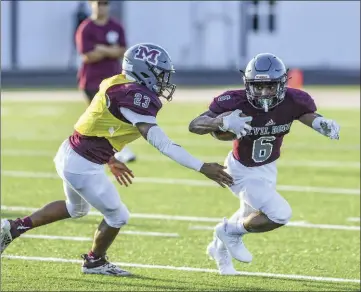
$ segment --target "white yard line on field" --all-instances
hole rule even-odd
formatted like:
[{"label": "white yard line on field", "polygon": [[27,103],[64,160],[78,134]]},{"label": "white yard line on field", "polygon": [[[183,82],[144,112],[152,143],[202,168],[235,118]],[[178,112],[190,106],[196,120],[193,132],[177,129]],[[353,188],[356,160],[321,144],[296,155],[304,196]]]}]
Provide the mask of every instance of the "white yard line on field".
[{"label": "white yard line on field", "polygon": [[[131,218],[145,219],[168,220],[177,221],[198,222],[217,223],[222,221],[222,218],[208,217],[201,217],[187,216],[173,215],[155,214],[131,213]],[[338,225],[318,224],[314,224],[303,221],[295,221],[290,223],[286,226],[293,227],[299,227],[321,229],[351,230],[359,231],[361,227],[357,226]],[[29,207],[19,206],[1,206],[1,211],[10,211],[33,212],[38,209]],[[199,230],[213,230],[214,226],[206,226],[202,225],[200,226],[191,226],[190,229]],[[95,216],[101,216],[101,213],[95,211],[91,211],[88,215]]]},{"label": "white yard line on field", "polygon": [[[360,279],[349,279],[341,278],[323,277],[302,275],[282,274],[267,273],[257,272],[247,272],[243,271],[238,273],[241,276],[260,277],[273,278],[290,279],[311,281],[324,282],[354,283],[360,283]],[[147,264],[127,263],[117,262],[113,264],[115,264],[124,267],[142,268],[149,269],[158,269],[178,271],[195,272],[214,273],[218,273],[218,270],[212,269],[199,268],[189,267],[181,267],[166,265],[168,266]],[[20,260],[33,261],[46,262],[69,263],[73,263],[80,264],[83,262],[80,260],[59,258],[41,257],[20,256],[12,255],[3,255],[0,257],[15,260]]]},{"label": "white yard line on field", "polygon": [[[301,167],[324,168],[351,168],[360,169],[360,162],[336,161],[316,161],[312,160],[308,161],[304,161],[286,160],[285,159],[277,161],[277,166],[286,167]],[[21,155],[23,157],[55,157],[55,151],[27,150],[1,149],[1,156],[17,156]],[[138,159],[142,161],[160,162],[164,162],[175,163],[170,159],[160,155],[156,156],[146,155],[138,155]],[[224,161],[225,157],[221,156],[200,156],[197,158],[207,161]]]},{"label": "white yard line on field", "polygon": [[360,217],[351,217],[347,218],[347,221],[352,222],[360,222]]},{"label": "white yard line on field", "polygon": [[360,231],[360,227],[358,226],[337,225],[327,224],[314,224],[306,222],[290,222],[285,226],[294,227],[308,228],[323,229],[345,230],[354,231]]},{"label": "white yard line on field", "polygon": [[[338,230],[359,231],[360,231],[360,227],[358,226],[337,225],[321,224],[316,224],[308,223],[303,221],[297,222],[298,221],[294,222],[290,222],[285,226],[292,227],[308,228],[319,229]],[[191,230],[214,230],[214,226],[194,225],[193,225],[188,228]]]},{"label": "white yard line on field", "polygon": [[[308,192],[328,194],[351,195],[360,196],[360,189],[333,188],[329,187],[318,187],[304,186],[282,185],[278,185],[276,189],[280,191],[299,192]],[[215,182],[211,181],[202,180],[186,179],[166,178],[148,177],[136,177],[133,182],[140,183],[165,184],[188,186],[216,187],[219,187]],[[59,177],[56,173],[46,172],[36,172],[5,170],[1,170],[1,175],[6,177],[29,178],[36,178],[59,179]]]},{"label": "white yard line on field", "polygon": [[[22,237],[27,238],[39,239],[60,240],[81,241],[91,241],[94,239],[92,238],[83,237],[69,236],[64,236],[46,235],[28,234],[24,234],[26,235],[22,235]],[[179,237],[179,234],[175,233],[152,232],[134,231],[120,231],[119,234],[130,235],[146,236],[155,237]]]},{"label": "white yard line on field", "polygon": [[[185,216],[171,215],[157,214],[135,213],[131,213],[131,218],[145,219],[168,220],[179,221],[202,222],[218,222],[223,219],[219,218],[203,217]],[[5,205],[1,206],[1,211],[10,211],[17,212],[15,211],[24,212],[33,212],[37,210],[37,208],[34,208],[22,206],[4,206]],[[93,216],[102,216],[100,212],[94,211],[90,211],[88,215]]]},{"label": "white yard line on field", "polygon": [[58,236],[44,235],[28,234],[25,234],[21,235],[21,238],[40,239],[55,240],[74,241],[92,241],[93,239],[89,237],[85,237],[67,236]]}]

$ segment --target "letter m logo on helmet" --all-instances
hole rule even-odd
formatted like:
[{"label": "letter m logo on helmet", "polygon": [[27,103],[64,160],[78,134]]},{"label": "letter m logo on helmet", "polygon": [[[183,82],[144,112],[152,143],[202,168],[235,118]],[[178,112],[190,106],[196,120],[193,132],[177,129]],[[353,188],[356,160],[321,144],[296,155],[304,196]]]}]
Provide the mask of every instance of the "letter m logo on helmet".
[{"label": "letter m logo on helmet", "polygon": [[159,57],[161,53],[159,50],[147,47],[148,46],[139,46],[135,55],[134,58],[140,60],[147,61],[152,64],[155,65],[159,64],[158,63],[158,57]]}]

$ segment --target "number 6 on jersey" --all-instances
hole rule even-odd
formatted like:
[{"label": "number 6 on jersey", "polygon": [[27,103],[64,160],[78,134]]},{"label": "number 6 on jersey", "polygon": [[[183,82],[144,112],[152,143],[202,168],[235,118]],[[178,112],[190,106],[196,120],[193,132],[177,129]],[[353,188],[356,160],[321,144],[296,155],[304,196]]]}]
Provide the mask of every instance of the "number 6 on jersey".
[{"label": "number 6 on jersey", "polygon": [[265,137],[261,137],[253,142],[252,157],[252,158],[255,162],[260,163],[265,161],[271,156],[273,148],[273,144],[267,142],[272,142],[277,138],[273,136],[263,136]]}]

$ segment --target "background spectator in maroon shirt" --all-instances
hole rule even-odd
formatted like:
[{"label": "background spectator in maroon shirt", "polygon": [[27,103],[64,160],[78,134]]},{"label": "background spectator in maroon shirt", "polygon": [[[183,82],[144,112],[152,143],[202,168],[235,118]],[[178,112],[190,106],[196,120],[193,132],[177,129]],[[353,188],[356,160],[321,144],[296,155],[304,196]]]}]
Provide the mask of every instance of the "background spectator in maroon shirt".
[{"label": "background spectator in maroon shirt", "polygon": [[[126,43],[124,30],[121,24],[114,19],[110,17],[110,5],[109,1],[102,0],[100,1],[89,1],[92,13],[90,17],[82,22],[77,29],[75,38],[77,50],[81,56],[82,62],[78,72],[78,86],[85,94],[90,103],[97,92],[100,84],[104,79],[121,73],[121,64],[120,60],[123,56],[126,49]],[[123,162],[127,162],[135,160],[135,156],[127,147],[122,150]]]},{"label": "background spectator in maroon shirt", "polygon": [[125,33],[121,24],[109,17],[109,1],[89,1],[90,3],[92,12],[90,17],[82,22],[78,28],[76,34],[76,44],[78,52],[81,56],[82,62],[78,74],[78,82],[79,88],[83,90],[90,102],[95,95],[102,80],[117,74],[121,74],[121,65],[120,61],[126,49]]}]

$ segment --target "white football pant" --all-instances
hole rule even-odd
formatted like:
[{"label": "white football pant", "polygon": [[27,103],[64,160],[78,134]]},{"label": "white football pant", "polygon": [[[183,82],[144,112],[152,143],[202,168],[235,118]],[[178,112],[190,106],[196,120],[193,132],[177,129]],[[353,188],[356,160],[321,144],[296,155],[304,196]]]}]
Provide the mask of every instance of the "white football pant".
[{"label": "white football pant", "polygon": [[233,194],[241,200],[240,210],[235,213],[229,220],[233,222],[246,217],[250,214],[258,210],[265,214],[272,221],[279,224],[287,224],[291,217],[292,211],[288,202],[276,191],[277,171],[276,162],[271,163],[257,167],[247,167],[243,165],[234,158],[232,152],[230,152],[225,160],[226,170],[234,179],[234,185],[230,187]]},{"label": "white football pant", "polygon": [[67,209],[72,218],[78,218],[87,215],[91,205],[104,215],[104,219],[108,225],[115,228],[119,228],[127,223],[129,218],[129,212],[127,208],[121,201],[117,190],[115,186],[106,174],[104,165],[94,163],[84,158],[75,152],[70,146],[67,138],[61,145],[54,159],[56,169],[63,182],[64,191],[67,199],[66,202]]}]

